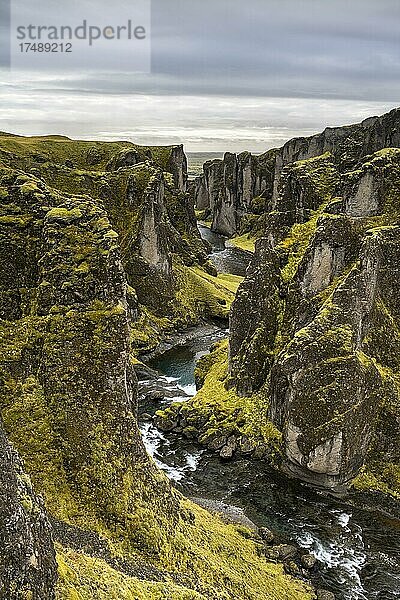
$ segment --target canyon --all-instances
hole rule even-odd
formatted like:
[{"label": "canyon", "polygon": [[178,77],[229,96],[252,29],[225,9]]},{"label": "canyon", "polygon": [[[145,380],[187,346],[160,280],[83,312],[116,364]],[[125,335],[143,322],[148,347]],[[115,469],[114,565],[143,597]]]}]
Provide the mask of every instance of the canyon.
[{"label": "canyon", "polygon": [[[214,352],[215,361],[225,373],[223,387],[230,410],[212,406],[213,388],[216,395],[221,376],[213,384],[213,361],[209,358],[198,368],[203,371],[200,381],[205,385],[193,402],[171,408],[186,422],[199,429],[199,440],[209,446],[222,432],[240,452],[241,445],[257,454],[274,454],[278,443],[282,468],[303,480],[326,489],[343,491],[349,486],[368,487],[399,497],[398,331],[399,241],[399,109],[381,117],[370,118],[358,125],[325,130],[321,135],[289,141],[284,147],[258,157],[225,155],[224,160],[204,165],[204,175],[193,186],[198,209],[202,208],[201,218],[209,220],[212,230],[235,235],[231,241],[248,249],[250,241],[255,246],[253,260],[237,293],[230,315],[230,345]],[[259,170],[268,155],[268,169]],[[248,198],[256,193],[261,194],[249,203]]]},{"label": "canyon", "polygon": [[[259,533],[207,510],[182,495],[149,456],[137,422],[143,412],[138,399],[138,384],[156,377],[150,362],[211,324],[225,331],[199,359],[194,374],[198,394],[172,399],[149,416],[152,427],[207,449],[222,462],[246,458],[330,494],[382,508],[397,518],[400,489],[399,327],[400,241],[400,108],[383,116],[370,118],[357,125],[326,129],[322,134],[291,141],[260,156],[231,154],[204,164],[202,175],[189,181],[183,146],[143,147],[127,142],[87,142],[56,136],[26,138],[4,133],[0,135],[0,386],[0,460],[4,493],[0,506],[0,598],[15,599],[191,598],[220,600],[229,598],[330,599],[330,592],[313,588],[306,572],[282,564]],[[199,232],[199,220],[214,234],[222,234],[247,257],[239,275],[220,268],[210,245]]]}]

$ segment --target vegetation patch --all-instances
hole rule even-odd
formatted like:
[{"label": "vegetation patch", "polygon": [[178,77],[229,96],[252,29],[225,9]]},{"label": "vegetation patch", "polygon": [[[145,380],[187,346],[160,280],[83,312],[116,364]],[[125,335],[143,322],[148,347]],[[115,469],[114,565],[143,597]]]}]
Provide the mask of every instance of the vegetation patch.
[{"label": "vegetation patch", "polygon": [[239,397],[230,383],[228,373],[228,339],[217,344],[211,354],[206,356],[199,361],[195,374],[197,383],[202,386],[195,396],[187,402],[174,404],[164,411],[157,411],[157,421],[162,427],[165,422],[175,422],[185,429],[189,437],[197,437],[199,442],[215,450],[220,450],[231,440],[231,444],[235,443],[233,453],[237,450],[260,458],[267,455],[271,458],[279,453],[281,438],[281,434],[267,418],[268,410],[268,402],[267,395],[262,391],[249,397]]},{"label": "vegetation patch", "polygon": [[249,234],[243,234],[245,235],[233,237],[229,241],[229,243],[245,251],[249,252],[254,253],[255,249],[255,245],[256,239]]}]

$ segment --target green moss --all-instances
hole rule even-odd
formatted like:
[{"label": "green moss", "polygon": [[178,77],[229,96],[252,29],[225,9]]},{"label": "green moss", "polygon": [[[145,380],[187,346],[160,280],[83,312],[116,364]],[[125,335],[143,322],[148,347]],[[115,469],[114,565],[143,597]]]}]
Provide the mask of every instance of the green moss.
[{"label": "green moss", "polygon": [[[43,388],[35,377],[31,375],[24,380],[6,379],[0,406],[4,424],[16,448],[22,448],[26,469],[31,475],[36,488],[46,497],[48,508],[61,516],[77,513],[76,504],[72,496],[63,465],[62,453],[57,448],[57,442],[54,430],[57,417],[51,410],[46,401]],[[26,344],[33,344],[36,336],[41,336],[40,330],[35,328],[34,322],[26,321],[13,327],[12,333],[3,329],[2,341],[3,360],[16,361],[26,349]],[[6,334],[8,341],[4,338]]]},{"label": "green moss", "polygon": [[37,192],[41,192],[40,191],[35,181],[29,181],[21,186],[20,190],[23,195],[29,194]]},{"label": "green moss", "polygon": [[172,309],[167,317],[156,316],[151,310],[144,306],[140,306],[140,314],[139,319],[131,323],[131,344],[133,356],[137,356],[141,353],[155,349],[165,336],[182,327],[197,324],[201,318],[228,318],[230,308],[238,288],[243,278],[227,274],[211,275],[198,266],[189,267],[184,265],[180,261],[176,261],[174,267],[176,286],[176,293]]},{"label": "green moss", "polygon": [[[159,566],[168,575],[165,582],[140,581],[117,572],[104,563],[101,559],[95,559],[58,547],[59,578],[58,595],[59,600],[69,600],[76,597],[86,600],[110,598],[127,599],[166,599],[171,600],[212,598],[216,600],[256,600],[260,598],[286,600],[310,600],[313,596],[307,585],[284,574],[282,566],[268,563],[265,559],[258,556],[254,542],[242,535],[239,529],[232,525],[225,525],[216,517],[186,500],[182,500],[181,505],[187,520],[179,524],[175,532],[175,540],[171,539],[169,550],[165,552]],[[172,580],[174,576],[179,579],[180,585],[174,584]]]},{"label": "green moss", "polygon": [[385,463],[379,462],[379,463],[363,466],[360,472],[352,482],[352,487],[357,491],[365,492],[366,491],[376,491],[393,497],[396,499],[400,499],[400,467],[398,464],[390,463]]},{"label": "green moss", "polygon": [[243,278],[237,276],[220,274],[217,276],[210,275],[199,266],[190,267],[176,264],[174,268],[177,280],[177,290],[175,306],[176,315],[188,320],[197,321],[199,317],[212,317],[227,318],[238,287]]},{"label": "green moss", "polygon": [[24,228],[32,221],[32,217],[29,215],[5,215],[0,217],[0,225],[5,225],[19,227]]},{"label": "green moss", "polygon": [[212,225],[212,220],[207,220],[199,219],[199,223],[209,229],[211,229]]},{"label": "green moss", "polygon": [[133,356],[137,356],[141,352],[155,349],[161,341],[162,337],[173,330],[173,322],[168,318],[160,318],[156,316],[148,309],[142,306],[139,319],[131,323],[130,330],[130,337]]},{"label": "green moss", "polygon": [[[197,380],[203,385],[194,398],[179,406],[181,415],[190,426],[196,427],[201,423],[202,434],[199,441],[204,442],[217,432],[228,436],[233,434],[239,437],[245,436],[257,453],[257,448],[262,449],[263,453],[275,454],[279,449],[281,438],[281,434],[267,418],[268,410],[268,399],[264,392],[260,392],[249,397],[239,397],[233,388],[229,389],[228,366],[228,341],[226,340],[217,345],[213,352],[207,357],[202,359],[197,372]],[[168,414],[168,410],[157,414]]]},{"label": "green moss", "polygon": [[245,234],[245,235],[234,237],[229,240],[229,243],[245,251],[249,252],[254,253],[255,249],[255,245],[256,239],[249,234]]},{"label": "green moss", "polygon": [[150,152],[153,159],[163,170],[168,170],[169,161],[171,156],[172,146],[155,146],[153,147],[149,147]]},{"label": "green moss", "polygon": [[162,169],[167,170],[172,146],[158,147],[147,147],[139,146],[127,141],[108,142],[94,141],[73,140],[63,136],[37,136],[31,137],[15,136],[10,134],[0,136],[0,149],[2,161],[6,162],[14,160],[14,166],[26,169],[30,167],[41,168],[46,167],[49,163],[72,166],[74,168],[84,170],[90,168],[91,170],[104,171],[114,156],[134,149],[144,161],[149,151],[152,158]]},{"label": "green moss", "polygon": [[52,208],[47,214],[47,219],[50,221],[57,221],[70,223],[71,222],[82,217],[82,211],[78,208],[74,208],[70,210],[63,208]]},{"label": "green moss", "polygon": [[175,584],[171,581],[167,582],[156,582],[141,580],[126,575],[115,570],[102,560],[98,558],[94,559],[84,554],[65,549],[58,545],[57,559],[59,579],[57,585],[57,600],[116,600],[205,600],[204,596]]},{"label": "green moss", "polygon": [[277,248],[286,252],[288,256],[287,264],[283,269],[281,273],[283,280],[286,282],[290,281],[296,273],[299,265],[307,249],[316,230],[319,217],[323,214],[324,210],[329,202],[328,200],[322,204],[318,210],[314,212],[311,218],[306,223],[297,223],[293,225],[288,235],[283,241],[278,244]]}]

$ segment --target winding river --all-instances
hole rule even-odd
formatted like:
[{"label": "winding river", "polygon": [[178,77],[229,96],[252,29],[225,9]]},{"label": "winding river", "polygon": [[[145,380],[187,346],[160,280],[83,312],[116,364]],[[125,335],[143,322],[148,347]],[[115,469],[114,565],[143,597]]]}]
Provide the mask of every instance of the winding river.
[{"label": "winding river", "polygon": [[[377,512],[367,511],[327,497],[296,481],[291,480],[275,472],[262,463],[241,458],[226,463],[198,445],[175,434],[164,435],[155,428],[148,417],[139,421],[146,448],[158,465],[184,494],[190,497],[222,502],[250,519],[258,526],[265,526],[273,530],[283,542],[293,542],[313,553],[319,561],[318,585],[333,592],[338,600],[391,600],[400,598],[400,521],[390,519]],[[158,372],[155,378],[139,382],[140,415],[150,415],[174,401],[186,399],[195,394],[194,369],[196,361],[207,352],[214,341],[227,337],[228,331],[211,325],[189,342],[170,350],[151,362],[150,366]],[[249,255],[239,249],[226,247],[225,238],[199,226],[201,236],[210,243],[212,248],[210,258],[219,271],[243,275],[249,261]]]}]

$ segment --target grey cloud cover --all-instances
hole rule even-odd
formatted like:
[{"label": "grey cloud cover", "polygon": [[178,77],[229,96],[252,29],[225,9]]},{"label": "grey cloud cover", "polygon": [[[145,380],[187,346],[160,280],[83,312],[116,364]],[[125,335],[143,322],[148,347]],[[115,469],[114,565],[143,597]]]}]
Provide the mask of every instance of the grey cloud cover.
[{"label": "grey cloud cover", "polygon": [[[189,149],[262,151],[295,135],[309,134],[326,126],[356,121],[369,115],[384,112],[400,103],[400,0],[246,0],[152,0],[152,75],[97,71],[4,73],[0,106],[0,129],[23,133],[64,133],[81,137],[128,137],[143,143],[185,142]],[[93,0],[81,0],[83,17],[88,1],[93,6]],[[13,0],[26,3],[31,11],[33,6],[28,0]],[[113,4],[117,16],[119,2]],[[126,6],[131,0],[119,0]]]}]

